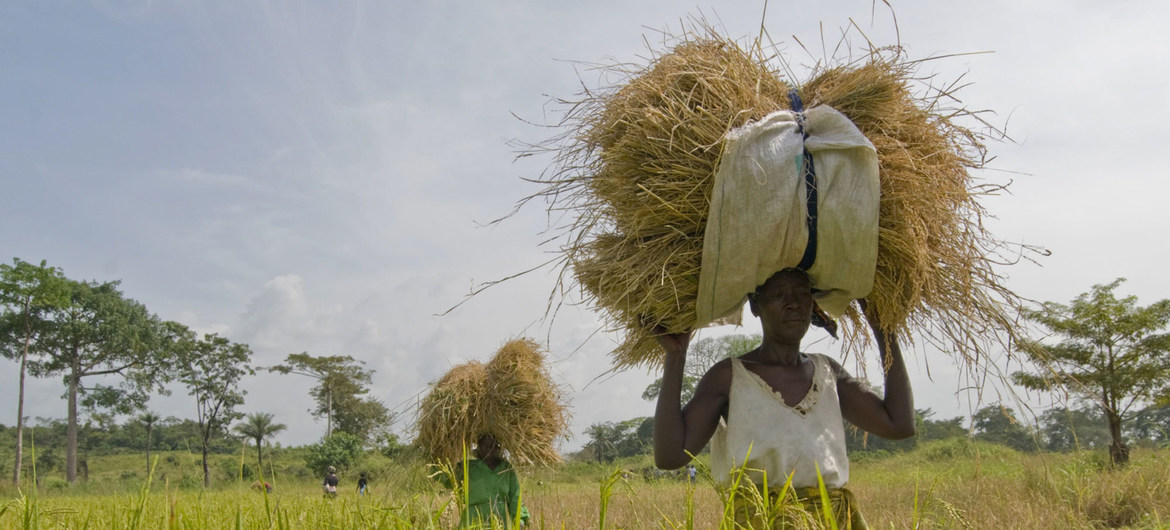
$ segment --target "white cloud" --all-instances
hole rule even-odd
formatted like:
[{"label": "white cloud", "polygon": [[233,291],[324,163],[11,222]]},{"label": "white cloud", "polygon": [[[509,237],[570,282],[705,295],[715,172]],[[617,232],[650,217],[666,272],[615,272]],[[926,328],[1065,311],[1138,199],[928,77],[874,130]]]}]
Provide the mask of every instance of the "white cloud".
[{"label": "white cloud", "polygon": [[257,349],[273,349],[303,341],[305,337],[312,336],[319,323],[320,315],[310,314],[309,306],[304,289],[304,280],[299,276],[292,273],[274,278],[266,283],[261,291],[249,304],[236,333],[241,339]]}]

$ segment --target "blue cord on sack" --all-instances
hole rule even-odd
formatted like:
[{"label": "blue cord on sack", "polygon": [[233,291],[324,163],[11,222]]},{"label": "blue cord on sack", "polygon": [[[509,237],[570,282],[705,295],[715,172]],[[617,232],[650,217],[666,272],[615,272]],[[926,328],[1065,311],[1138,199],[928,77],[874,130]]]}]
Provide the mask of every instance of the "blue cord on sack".
[{"label": "blue cord on sack", "polygon": [[[808,241],[802,258],[797,268],[807,271],[812,267],[815,261],[817,249],[817,212],[818,204],[815,165],[811,153],[802,144],[803,175],[806,187],[806,198]],[[805,117],[803,103],[796,89],[788,91],[788,96],[792,111],[797,115],[797,125],[803,140],[807,140],[809,135],[805,129]]]}]

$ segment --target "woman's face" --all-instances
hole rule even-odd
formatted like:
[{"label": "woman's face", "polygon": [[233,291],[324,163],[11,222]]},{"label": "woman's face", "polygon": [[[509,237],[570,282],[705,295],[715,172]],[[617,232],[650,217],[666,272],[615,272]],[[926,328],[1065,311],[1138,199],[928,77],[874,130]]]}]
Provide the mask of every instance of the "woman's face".
[{"label": "woman's face", "polygon": [[476,455],[478,459],[485,460],[494,457],[498,457],[500,447],[492,434],[485,434],[478,439],[476,445]]},{"label": "woman's face", "polygon": [[766,335],[793,341],[799,342],[807,331],[810,324],[813,305],[813,299],[807,275],[797,271],[786,270],[771,277],[752,298],[751,311],[761,319]]}]

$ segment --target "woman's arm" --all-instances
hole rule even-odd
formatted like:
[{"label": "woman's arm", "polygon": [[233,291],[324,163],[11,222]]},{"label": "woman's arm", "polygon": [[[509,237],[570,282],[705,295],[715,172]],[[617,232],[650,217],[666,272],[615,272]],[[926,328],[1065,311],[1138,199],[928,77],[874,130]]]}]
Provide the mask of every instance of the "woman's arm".
[{"label": "woman's arm", "polygon": [[690,338],[689,333],[658,336],[658,341],[665,351],[662,382],[655,412],[654,435],[654,447],[655,465],[662,469],[677,469],[691,461],[692,455],[697,454],[710,439],[718,423],[719,416],[726,402],[730,379],[729,364],[725,362],[717,364],[699,381],[693,398],[684,408],[681,404],[681,390],[687,350]]},{"label": "woman's arm", "polygon": [[879,397],[862,382],[850,376],[834,362],[834,366],[838,371],[838,388],[843,416],[851,423],[869,432],[887,439],[902,439],[914,436],[916,429],[916,422],[911,385],[901,351],[895,336],[885,332],[872,311],[868,311],[865,302],[860,299],[862,309],[873,332],[883,364],[884,376],[884,396]]}]

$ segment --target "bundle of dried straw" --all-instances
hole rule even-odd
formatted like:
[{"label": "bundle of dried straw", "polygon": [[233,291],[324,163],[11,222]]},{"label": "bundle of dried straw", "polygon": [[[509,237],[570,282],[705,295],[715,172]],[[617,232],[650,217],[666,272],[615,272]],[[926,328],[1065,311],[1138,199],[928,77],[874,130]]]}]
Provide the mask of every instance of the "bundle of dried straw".
[{"label": "bundle of dried straw", "polygon": [[471,362],[455,366],[433,385],[431,392],[421,401],[416,430],[416,443],[437,460],[450,464],[462,460],[464,448],[469,451],[481,434],[491,433],[508,453],[511,462],[518,465],[555,463],[561,459],[556,449],[556,439],[566,436],[568,431],[568,415],[561,390],[552,380],[544,364],[545,350],[529,338],[507,342],[489,363]]},{"label": "bundle of dried straw", "polygon": [[485,401],[483,397],[487,388],[487,371],[485,365],[477,361],[455,366],[434,384],[431,391],[421,402],[416,426],[416,443],[436,459],[452,462],[461,460],[465,447],[468,451],[477,438],[486,431]]},{"label": "bundle of dried straw", "polygon": [[[644,67],[613,66],[606,69],[625,80],[612,90],[590,90],[570,106],[562,124],[568,132],[537,148],[557,153],[552,170],[539,180],[544,189],[531,197],[548,199],[550,210],[571,212],[575,220],[565,233],[561,264],[584,293],[585,301],[602,311],[610,328],[625,331],[625,340],[614,352],[615,367],[658,364],[661,355],[653,331],[685,332],[693,325],[705,226],[713,179],[726,132],[788,106],[788,88],[775,64],[777,57],[763,57],[758,45],[751,54],[706,26],[701,33],[688,33]],[[976,115],[963,109],[943,109],[941,100],[957,101],[946,89],[915,95],[915,64],[898,48],[872,49],[863,60],[813,71],[809,80],[798,87],[805,106],[828,105],[849,117],[875,146],[879,154],[881,189],[878,263],[873,292],[867,299],[887,329],[902,334],[909,328],[966,358],[977,357],[989,334],[1003,333],[1010,341],[1017,296],[1004,286],[991,265],[1002,245],[980,224],[984,211],[976,199],[1000,188],[979,186],[969,173],[985,162],[984,136],[957,124],[957,119]],[[853,310],[844,318],[847,336],[856,340],[862,319]],[[865,341],[847,340],[850,348]]]},{"label": "bundle of dried straw", "polygon": [[506,343],[487,365],[486,415],[490,428],[502,447],[507,449],[514,464],[533,464],[558,462],[561,458],[556,449],[556,440],[567,435],[569,418],[563,400],[563,392],[553,381],[544,364],[545,350],[537,343],[528,339],[520,339]]}]

